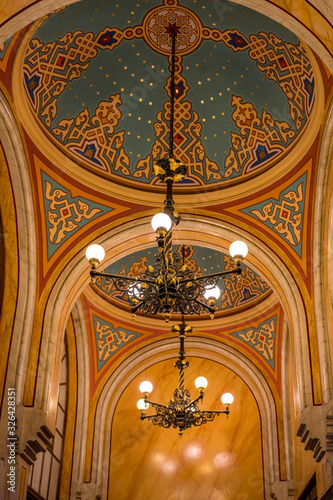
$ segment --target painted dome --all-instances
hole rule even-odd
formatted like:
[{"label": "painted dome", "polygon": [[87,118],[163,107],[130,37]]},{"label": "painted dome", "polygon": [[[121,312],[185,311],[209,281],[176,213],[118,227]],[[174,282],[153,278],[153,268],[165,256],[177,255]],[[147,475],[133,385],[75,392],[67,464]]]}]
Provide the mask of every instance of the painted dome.
[{"label": "painted dome", "polygon": [[190,185],[215,190],[219,187],[241,182],[275,166],[296,144],[309,123],[316,99],[312,57],[305,45],[283,26],[256,12],[225,0],[199,3],[195,0],[165,0],[163,4],[156,1],[98,2],[94,0],[84,0],[57,12],[45,19],[30,39],[23,62],[23,83],[30,110],[42,131],[54,145],[76,164],[77,171],[84,169],[113,182],[146,189],[157,188],[160,181],[152,174],[155,161],[167,155],[169,146],[170,84],[170,26],[177,26],[175,92],[174,154],[187,166],[187,176],[175,186],[178,190]]}]

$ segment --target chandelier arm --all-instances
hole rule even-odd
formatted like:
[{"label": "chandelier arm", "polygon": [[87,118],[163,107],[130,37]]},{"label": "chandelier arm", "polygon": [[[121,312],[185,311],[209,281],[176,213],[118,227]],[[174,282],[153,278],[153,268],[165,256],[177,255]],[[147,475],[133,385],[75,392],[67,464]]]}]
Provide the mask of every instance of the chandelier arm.
[{"label": "chandelier arm", "polygon": [[163,426],[163,424],[159,421],[163,421],[163,419],[161,415],[155,414],[151,414],[153,415],[141,415],[141,420],[147,419],[151,419],[152,420],[154,425],[158,425]]},{"label": "chandelier arm", "polygon": [[[186,406],[185,407],[184,409],[186,410],[191,406],[195,404],[200,400],[203,400],[204,395],[202,392],[196,399],[192,401]],[[202,413],[201,409],[200,411],[199,409],[200,413]]]},{"label": "chandelier arm", "polygon": [[109,278],[114,280],[118,279],[126,281],[130,283],[141,283],[154,284],[156,283],[152,280],[138,278],[138,279],[125,276],[116,275],[108,273],[101,272],[93,270],[90,271],[90,276],[93,277],[102,277]]},{"label": "chandelier arm", "polygon": [[215,312],[215,308],[212,306],[210,306],[201,301],[197,299],[195,299],[195,302],[207,310],[212,314],[216,313]]},{"label": "chandelier arm", "polygon": [[151,421],[152,421],[153,425],[157,425],[161,427],[166,428],[172,427],[177,428],[178,425],[175,416],[172,416],[175,418],[170,419],[164,418],[160,415],[141,415],[141,420],[147,419]]},{"label": "chandelier arm", "polygon": [[[196,282],[201,282],[207,279],[212,278],[220,278],[232,274],[240,275],[242,272],[242,270],[240,266],[238,266],[234,269],[226,271],[222,271],[218,273],[211,274],[194,278]],[[193,278],[184,278],[186,279],[182,279],[178,282],[181,284],[191,282],[193,281]]]},{"label": "chandelier arm", "polygon": [[229,415],[229,410],[220,410],[222,411],[215,410],[211,411],[207,410],[199,410],[201,414],[224,414]]},{"label": "chandelier arm", "polygon": [[[131,307],[131,311],[134,315],[143,305],[148,304],[148,308],[144,308],[143,313],[144,315],[149,313],[152,314],[156,314],[157,311],[158,313],[159,305],[157,304],[154,305],[154,300],[145,299],[145,298],[135,305]],[[149,305],[150,303],[150,307]]]},{"label": "chandelier arm", "polygon": [[152,418],[153,417],[155,416],[153,415],[141,415],[141,420],[148,419]]},{"label": "chandelier arm", "polygon": [[131,306],[131,310],[132,314],[135,314],[140,308],[144,303],[145,301],[143,300],[137,304],[133,306]]},{"label": "chandelier arm", "polygon": [[159,407],[167,409],[168,409],[170,408],[166,405],[165,405],[151,401],[145,398],[144,399],[145,403],[148,403],[154,406],[155,407]]}]

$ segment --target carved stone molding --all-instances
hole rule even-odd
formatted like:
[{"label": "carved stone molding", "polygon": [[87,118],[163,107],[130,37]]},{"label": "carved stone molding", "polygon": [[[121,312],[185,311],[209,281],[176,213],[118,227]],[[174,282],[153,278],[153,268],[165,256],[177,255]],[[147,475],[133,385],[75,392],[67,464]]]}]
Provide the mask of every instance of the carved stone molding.
[{"label": "carved stone molding", "polygon": [[25,445],[24,449],[21,453],[21,457],[30,465],[33,465],[37,458],[37,454],[42,451],[44,454],[48,446],[51,446],[51,440],[54,436],[46,426],[42,426],[37,433],[37,439],[33,440],[28,440]]},{"label": "carved stone molding", "polygon": [[327,452],[333,452],[333,414],[331,414],[326,416],[326,448]]},{"label": "carved stone molding", "polygon": [[305,423],[301,423],[297,431],[296,435],[300,438],[302,443],[304,443],[304,450],[310,450],[313,452],[313,456],[316,462],[320,462],[323,458],[326,453],[321,444],[320,439],[316,437],[312,437],[309,430],[308,431],[307,426]]}]

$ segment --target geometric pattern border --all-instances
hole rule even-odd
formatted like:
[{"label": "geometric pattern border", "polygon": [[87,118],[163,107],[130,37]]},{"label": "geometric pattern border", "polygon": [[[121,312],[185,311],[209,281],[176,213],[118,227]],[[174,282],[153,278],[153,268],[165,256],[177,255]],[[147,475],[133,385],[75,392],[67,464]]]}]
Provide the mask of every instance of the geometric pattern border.
[{"label": "geometric pattern border", "polygon": [[259,324],[257,328],[248,328],[231,334],[231,335],[240,339],[241,341],[246,343],[250,348],[255,350],[261,357],[275,371],[275,343],[277,323],[277,317],[276,315]]},{"label": "geometric pattern border", "polygon": [[250,207],[245,208],[241,211],[260,221],[274,231],[280,237],[301,257],[302,255],[302,233],[304,216],[305,196],[307,184],[307,171],[302,176],[281,192],[279,199],[274,198],[270,198]]},{"label": "geometric pattern border", "polygon": [[82,197],[72,197],[70,191],[67,190],[43,171],[41,172],[43,184],[44,204],[45,217],[47,232],[47,244],[48,260],[58,250],[62,243],[69,239],[74,233],[91,221],[106,213],[110,212],[114,209],[103,205],[95,203]]},{"label": "geometric pattern border", "polygon": [[92,314],[96,347],[98,372],[110,358],[123,347],[136,338],[140,337],[142,335],[135,332],[121,328],[115,328],[113,324],[105,320],[94,314]]}]

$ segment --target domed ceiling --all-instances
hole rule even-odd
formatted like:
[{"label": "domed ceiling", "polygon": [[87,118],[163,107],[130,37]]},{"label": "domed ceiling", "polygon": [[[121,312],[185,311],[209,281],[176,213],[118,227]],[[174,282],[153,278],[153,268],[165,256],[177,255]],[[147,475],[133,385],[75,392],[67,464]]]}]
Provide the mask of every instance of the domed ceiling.
[{"label": "domed ceiling", "polygon": [[252,10],[226,1],[207,2],[166,0],[162,3],[157,1],[97,2],[89,0],[73,4],[48,17],[32,35],[24,57],[23,77],[27,103],[39,126],[58,150],[75,163],[76,175],[82,169],[126,186],[161,190],[160,181],[153,176],[153,162],[168,154],[169,143],[170,87],[170,24],[178,30],[176,52],[174,146],[174,156],[184,162],[188,169],[187,176],[174,187],[180,191],[193,187],[216,190],[220,186],[236,183],[270,169],[283,159],[291,148],[298,147],[300,138],[311,120],[315,103],[315,83],[312,57],[302,42],[284,27]]},{"label": "domed ceiling", "polygon": [[[111,442],[105,482],[110,497],[133,498],[132,488],[155,499],[160,493],[157,481],[165,488],[167,498],[174,498],[170,478],[178,477],[176,488],[184,498],[237,497],[261,498],[270,478],[262,473],[267,420],[253,388],[262,383],[276,421],[278,458],[275,466],[283,480],[287,477],[283,398],[287,342],[301,339],[292,329],[293,297],[286,294],[296,288],[303,293],[305,303],[312,302],[314,290],[311,263],[313,248],[316,168],[325,97],[332,91],[328,73],[306,45],[283,26],[246,7],[223,0],[200,1],[194,0],[83,0],[51,14],[20,33],[20,42],[13,41],[13,75],[5,81],[22,129],[33,186],[37,229],[36,258],[38,265],[36,339],[55,295],[68,293],[60,315],[59,299],[52,323],[64,324],[67,311],[71,316],[66,333],[70,342],[78,344],[78,399],[85,397],[87,432],[84,473],[87,484],[95,467],[97,436],[105,450]],[[171,31],[176,29],[174,156],[187,166],[187,175],[173,186],[175,203],[183,220],[173,231],[173,250],[183,256],[187,267],[198,275],[230,270],[235,264],[225,251],[236,234],[251,246],[240,276],[226,277],[215,317],[173,315],[169,326],[158,316],[139,315],[131,322],[131,298],[100,279],[90,286],[88,262],[83,263],[85,248],[92,242],[102,243],[106,249],[105,272],[138,278],[159,253],[149,221],[157,206],[162,204],[165,185],[154,174],[154,164],[169,153]],[[149,377],[155,385],[154,400],[166,402],[174,385],[173,363],[179,345],[171,325],[184,319],[194,330],[185,340],[191,367],[186,375],[187,388],[200,369],[210,379],[205,408],[216,408],[221,389],[233,391],[236,397],[230,418],[206,429],[192,429],[180,443],[177,436],[140,425],[135,405],[143,376]],[[309,317],[309,337],[314,354],[309,357],[315,382],[320,376],[312,326],[314,315]],[[292,276],[290,288],[280,284],[285,265]],[[32,405],[35,374],[28,379],[27,400]],[[237,477],[236,470],[247,478],[255,478],[253,488]],[[38,340],[33,339],[33,356],[39,360]]]}]

